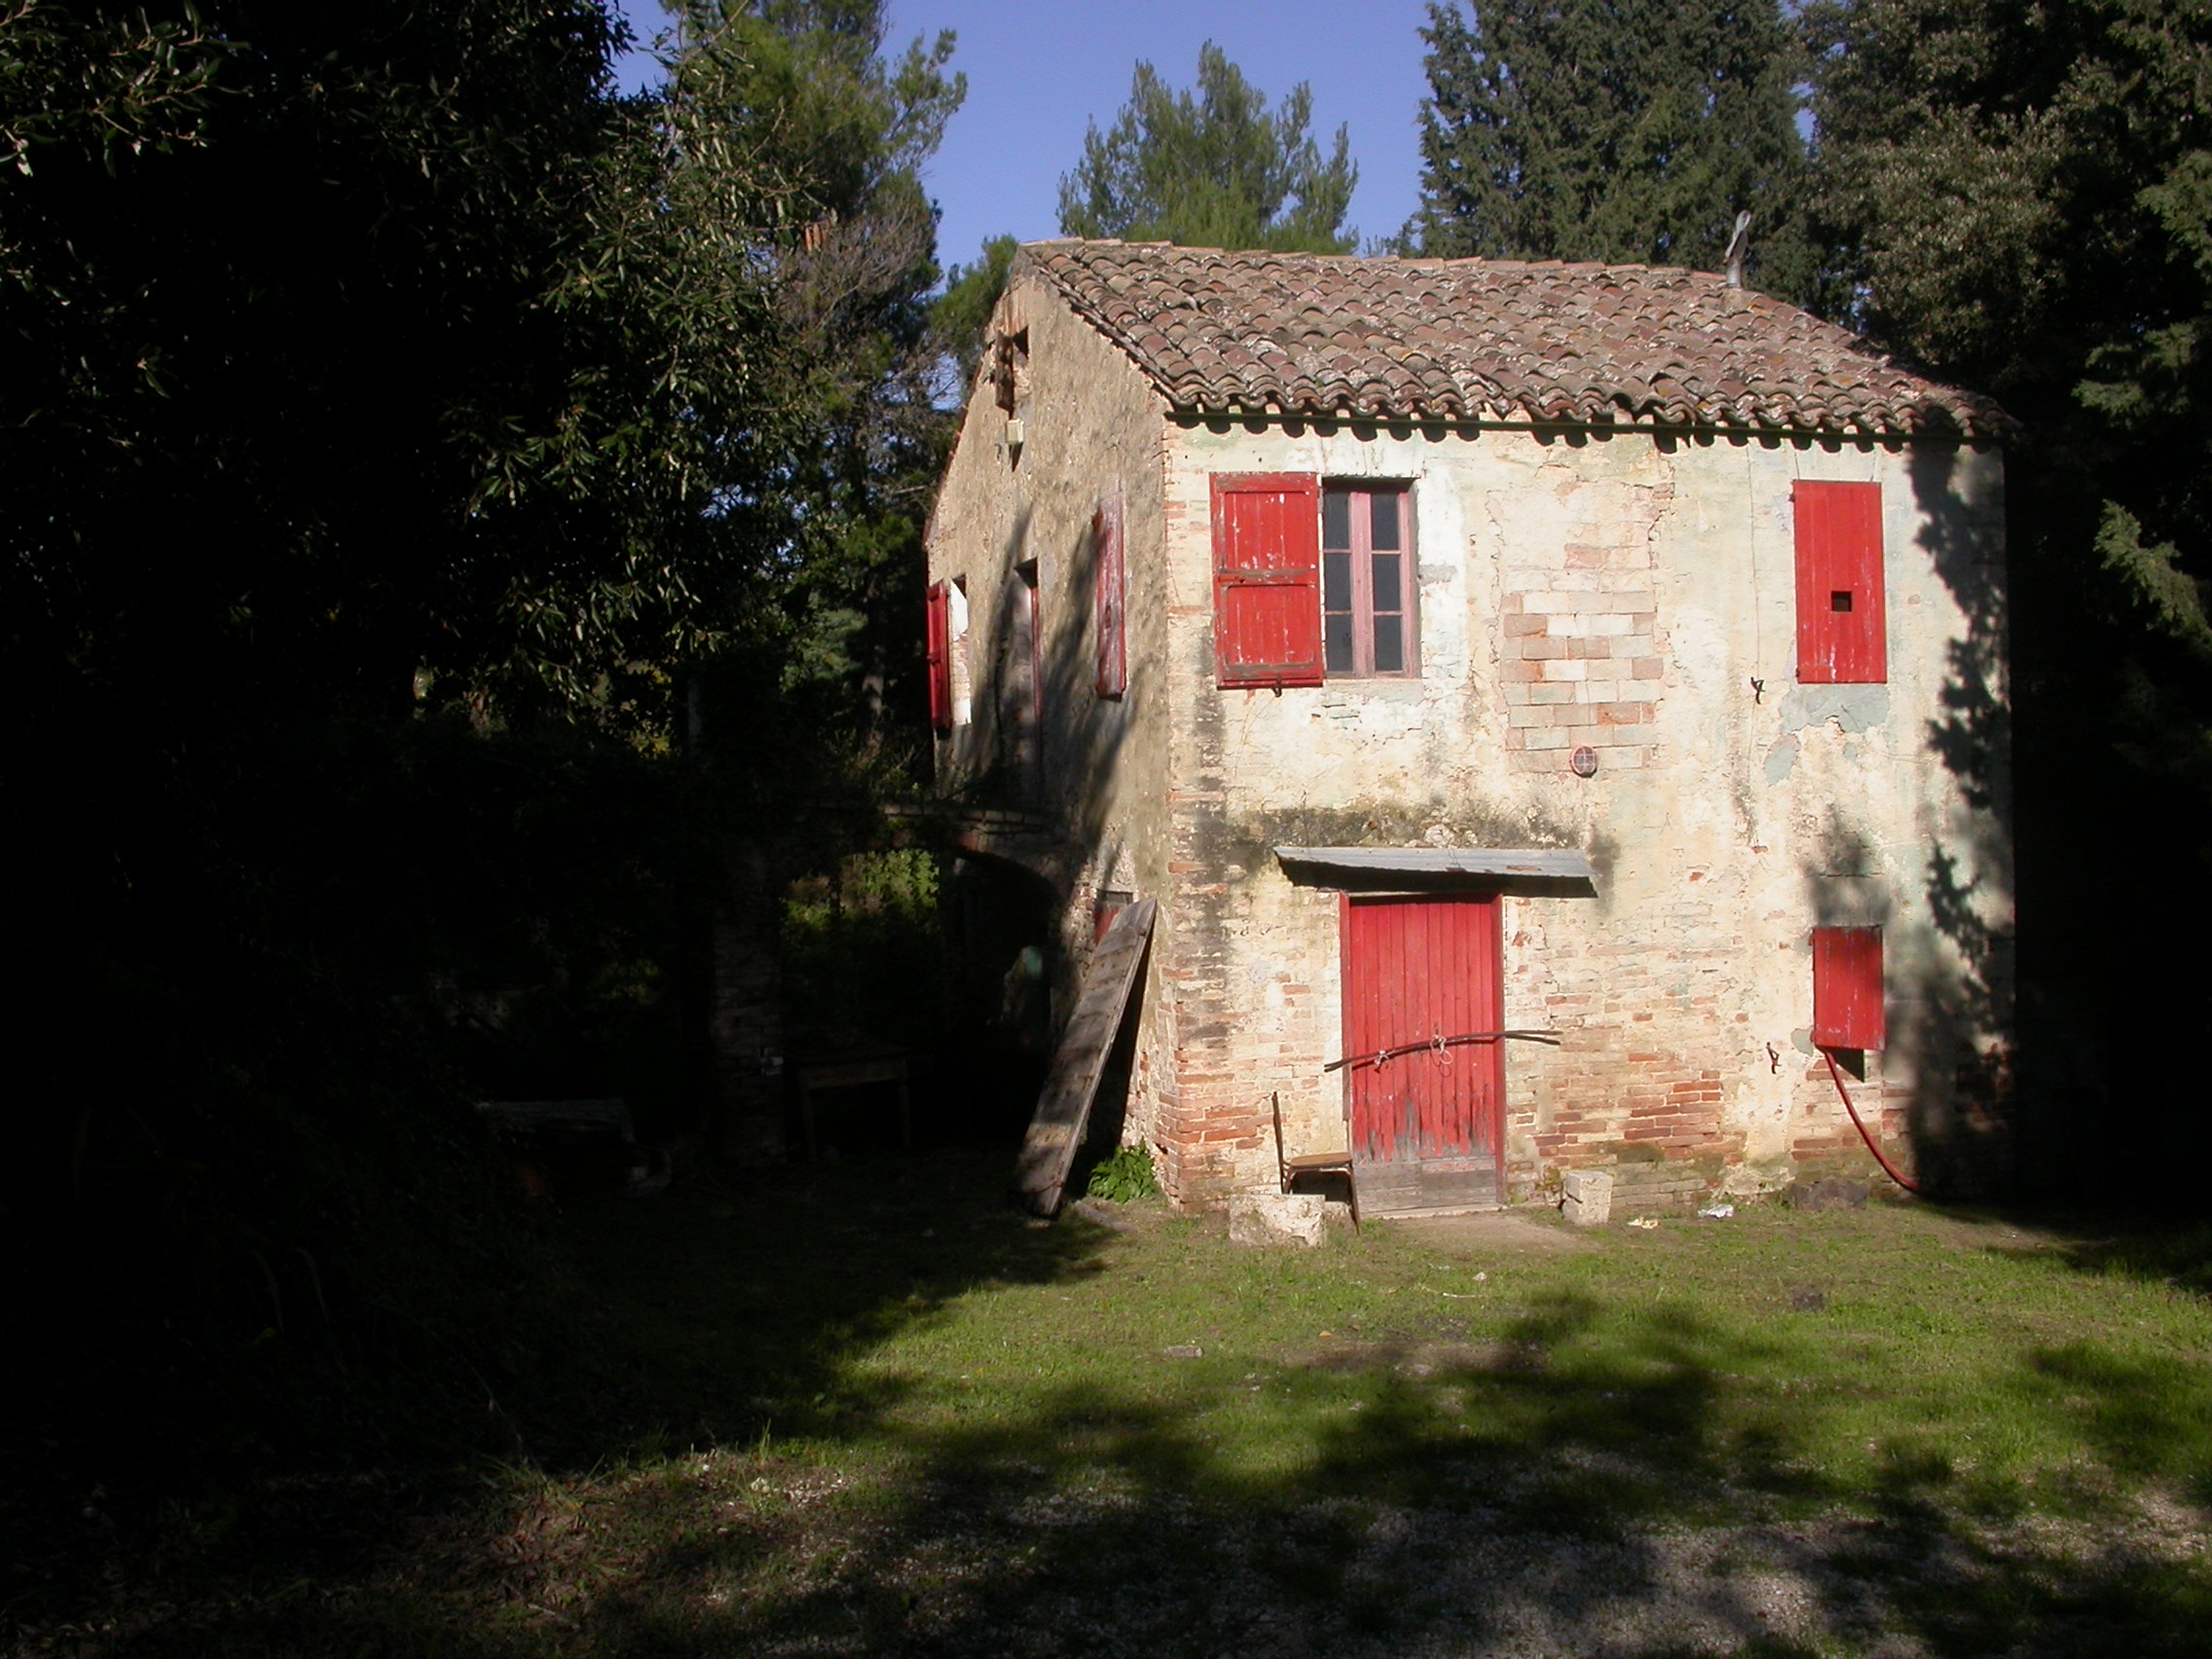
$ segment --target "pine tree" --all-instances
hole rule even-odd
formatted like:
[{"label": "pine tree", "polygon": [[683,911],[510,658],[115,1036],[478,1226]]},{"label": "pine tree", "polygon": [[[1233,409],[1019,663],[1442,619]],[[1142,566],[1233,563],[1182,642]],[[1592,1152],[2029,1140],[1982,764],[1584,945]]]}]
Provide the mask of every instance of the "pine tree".
[{"label": "pine tree", "polygon": [[1796,129],[1796,47],[1772,0],[1482,0],[1463,15],[1456,4],[1431,3],[1426,64],[1432,92],[1421,109],[1422,203],[1401,242],[1427,255],[1600,260],[1719,269],[1739,210],[1754,214],[1750,271],[1757,287],[1795,299],[1811,291],[1816,264],[1798,218],[1804,148]]},{"label": "pine tree", "polygon": [[1089,128],[1082,160],[1060,184],[1060,228],[1067,236],[1171,241],[1184,245],[1344,253],[1356,246],[1357,233],[1344,224],[1358,177],[1343,127],[1326,161],[1309,133],[1311,88],[1301,82],[1270,115],[1266,98],[1210,41],[1199,52],[1198,94],[1170,90],[1148,61],[1136,63],[1129,101],[1108,132]]}]

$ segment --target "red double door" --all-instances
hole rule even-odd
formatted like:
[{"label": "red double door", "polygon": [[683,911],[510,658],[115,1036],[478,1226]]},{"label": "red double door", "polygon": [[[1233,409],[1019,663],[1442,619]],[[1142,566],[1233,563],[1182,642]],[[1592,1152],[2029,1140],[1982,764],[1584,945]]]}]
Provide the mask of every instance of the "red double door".
[{"label": "red double door", "polygon": [[[1503,1027],[1499,906],[1495,896],[1347,897],[1343,903],[1343,1032],[1351,1151],[1361,1164],[1397,1166],[1406,1208],[1498,1201],[1502,1131],[1503,1071],[1501,1039],[1452,1042]],[[1379,1064],[1364,1058],[1388,1051]]]}]

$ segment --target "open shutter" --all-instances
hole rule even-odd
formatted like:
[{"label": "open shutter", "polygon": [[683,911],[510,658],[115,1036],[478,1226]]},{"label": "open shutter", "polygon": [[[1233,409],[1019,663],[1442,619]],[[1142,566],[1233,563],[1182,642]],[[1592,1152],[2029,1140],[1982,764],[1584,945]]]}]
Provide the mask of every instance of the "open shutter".
[{"label": "open shutter", "polygon": [[1797,481],[1793,492],[1798,636],[1797,680],[1803,683],[1880,682],[1886,681],[1886,625],[1881,496],[1879,484]]},{"label": "open shutter", "polygon": [[946,582],[938,582],[930,586],[927,593],[926,645],[930,719],[932,726],[944,731],[952,726],[952,698],[949,608]]},{"label": "open shutter", "polygon": [[1880,1050],[1886,1046],[1882,929],[1825,927],[1813,929],[1814,1004],[1813,1042],[1823,1049]]},{"label": "open shutter", "polygon": [[1214,475],[1211,500],[1215,579],[1215,636],[1218,682],[1225,687],[1319,685],[1323,680],[1319,580],[1319,480],[1303,474]]},{"label": "open shutter", "polygon": [[1127,687],[1125,634],[1125,584],[1122,508],[1119,496],[1104,500],[1093,515],[1092,539],[1094,576],[1094,635],[1097,653],[1095,686],[1100,697],[1121,697]]}]

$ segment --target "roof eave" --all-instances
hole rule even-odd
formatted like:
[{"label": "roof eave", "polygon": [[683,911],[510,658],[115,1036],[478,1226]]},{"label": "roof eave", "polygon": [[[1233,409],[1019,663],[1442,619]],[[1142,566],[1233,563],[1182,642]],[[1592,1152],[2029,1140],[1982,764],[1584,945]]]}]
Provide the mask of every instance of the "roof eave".
[{"label": "roof eave", "polygon": [[1545,415],[1523,411],[1505,415],[1454,414],[1445,410],[1286,408],[1272,402],[1262,409],[1234,404],[1208,406],[1176,399],[1172,388],[1147,374],[1173,420],[1267,424],[1347,424],[1478,430],[1532,430],[1659,434],[1760,440],[1810,439],[1857,443],[1937,442],[1980,446],[2004,444],[2017,434],[2016,422],[1878,421],[1861,419],[1839,424],[1687,422],[1624,411],[1617,416]]}]

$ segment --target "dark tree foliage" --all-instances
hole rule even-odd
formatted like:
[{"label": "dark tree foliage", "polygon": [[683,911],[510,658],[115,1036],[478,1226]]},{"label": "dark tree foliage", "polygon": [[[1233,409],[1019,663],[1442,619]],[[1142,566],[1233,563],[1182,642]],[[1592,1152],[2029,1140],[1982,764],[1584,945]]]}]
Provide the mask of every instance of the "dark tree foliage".
[{"label": "dark tree foliage", "polygon": [[[1817,229],[1833,253],[1827,304],[1839,315],[1943,377],[1994,391],[2025,425],[2009,455],[2017,733],[2023,1039],[2045,1128],[2026,1172],[2046,1182],[2109,1179],[2122,1157],[2201,1157],[2208,1149],[2194,1070],[2181,1059],[2212,1021],[2212,979],[2193,944],[2212,917],[2212,641],[2201,585],[2212,573],[2206,511],[2212,488],[2212,12],[2150,0],[2022,7],[1992,0],[1863,0],[1807,7],[1803,21],[1818,76]],[[2153,848],[2162,876],[2148,905],[2111,892],[2112,865]],[[2076,1117],[2097,1099],[2112,1102],[2114,1120]]]},{"label": "dark tree foliage", "polygon": [[[609,93],[610,23],[601,0],[369,0],[319,8],[262,0],[0,0],[0,624],[18,680],[0,783],[22,869],[10,935],[31,982],[11,1006],[15,1180],[0,1212],[17,1331],[1,1380],[36,1425],[12,1445],[29,1456],[50,1430],[84,1456],[252,1458],[303,1434],[364,1456],[409,1422],[485,1421],[486,1389],[511,1401],[528,1275],[467,1109],[480,1095],[628,1093],[652,1127],[682,1128],[696,1109],[686,1038],[700,940],[732,834],[806,835],[809,802],[858,799],[888,760],[919,514],[946,425],[926,395],[933,224],[916,173],[960,95],[944,41],[885,60],[878,6],[854,0],[687,10],[663,91],[630,100]],[[374,1375],[433,1379],[402,1413],[370,1409]],[[876,757],[842,735],[876,711]]]},{"label": "dark tree foliage", "polygon": [[1422,204],[1401,240],[1426,255],[1611,261],[1719,269],[1739,210],[1754,214],[1750,279],[1764,290],[1794,299],[1810,293],[1816,265],[1801,223],[1803,147],[1795,127],[1800,57],[1774,0],[1480,0],[1468,8],[1431,3],[1426,62],[1431,91],[1421,109]]},{"label": "dark tree foliage", "polygon": [[1217,46],[1201,47],[1197,92],[1167,88],[1150,62],[1137,62],[1129,101],[1106,132],[1090,126],[1081,162],[1060,182],[1059,229],[1070,237],[1155,240],[1219,248],[1345,253],[1355,247],[1358,235],[1344,224],[1358,178],[1342,127],[1326,160],[1309,133],[1311,89],[1302,82],[1270,114],[1266,98]]}]

